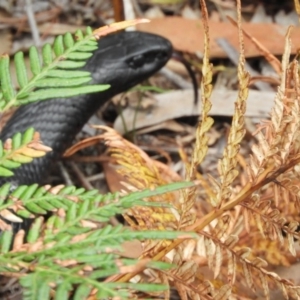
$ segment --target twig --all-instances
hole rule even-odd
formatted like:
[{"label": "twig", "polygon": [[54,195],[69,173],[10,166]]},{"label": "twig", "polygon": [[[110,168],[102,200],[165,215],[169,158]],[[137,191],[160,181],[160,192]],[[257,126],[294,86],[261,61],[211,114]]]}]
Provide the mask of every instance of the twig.
[{"label": "twig", "polygon": [[37,25],[34,14],[32,10],[32,7],[31,0],[26,0],[26,6],[25,8],[28,19],[28,20],[32,35],[35,46],[38,47],[42,44],[41,43],[39,32],[37,26]]},{"label": "twig", "polygon": [[61,172],[62,176],[63,177],[66,184],[70,186],[74,185],[74,183],[73,183],[71,178],[68,172],[64,166],[63,163],[59,162],[58,165]]},{"label": "twig", "polygon": [[90,183],[85,177],[84,175],[79,168],[74,162],[70,162],[70,165],[78,177],[78,178],[84,187],[85,189],[90,190],[95,188],[90,184]]},{"label": "twig", "polygon": [[167,68],[163,68],[159,73],[165,76],[173,82],[174,84],[183,89],[191,89],[193,88],[192,84],[187,81],[180,76],[181,75],[176,74]]},{"label": "twig", "polygon": [[94,181],[102,180],[106,178],[105,177],[104,173],[100,173],[87,177],[86,178],[89,182]]}]

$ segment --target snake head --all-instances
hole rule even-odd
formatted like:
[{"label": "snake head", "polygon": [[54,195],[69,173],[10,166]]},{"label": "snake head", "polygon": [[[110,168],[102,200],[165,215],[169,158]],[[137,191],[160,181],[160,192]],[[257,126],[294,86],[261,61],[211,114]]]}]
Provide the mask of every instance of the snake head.
[{"label": "snake head", "polygon": [[164,66],[171,56],[173,49],[171,43],[165,38],[152,34],[133,31],[135,32],[123,32],[106,36],[100,39],[98,43],[99,48],[94,54],[92,58],[86,64],[85,69],[91,72],[93,78],[93,82],[98,84],[102,83],[111,85],[109,93],[116,94],[125,91],[151,76]]}]

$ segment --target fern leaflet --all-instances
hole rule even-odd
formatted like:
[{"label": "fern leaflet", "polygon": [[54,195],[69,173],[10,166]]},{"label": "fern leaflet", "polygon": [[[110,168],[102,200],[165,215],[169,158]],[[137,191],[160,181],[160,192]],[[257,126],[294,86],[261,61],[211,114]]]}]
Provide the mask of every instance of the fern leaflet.
[{"label": "fern leaflet", "polygon": [[3,111],[13,106],[17,106],[31,102],[64,96],[65,97],[70,97],[85,93],[99,92],[108,89],[109,85],[86,85],[91,79],[90,73],[86,71],[73,70],[83,67],[87,59],[92,56],[92,52],[96,50],[98,46],[91,29],[87,27],[86,36],[80,31],[76,31],[75,40],[69,32],[63,36],[58,36],[55,40],[53,47],[46,43],[42,50],[42,63],[37,48],[31,47],[29,52],[30,68],[32,76],[29,80],[24,60],[24,56],[22,52],[15,53],[14,61],[16,68],[17,80],[20,88],[19,92],[14,88],[12,83],[9,66],[10,62],[8,55],[3,55],[0,59],[0,76],[1,82],[0,105],[0,110]]},{"label": "fern leaflet", "polygon": [[40,140],[39,135],[33,128],[30,128],[21,135],[20,133],[15,134],[12,139],[8,139],[4,144],[0,140],[0,172],[2,177],[8,177],[13,175],[13,172],[11,170],[19,167],[25,163],[30,163],[34,158],[43,156],[47,152],[51,151],[52,149],[42,144]]}]

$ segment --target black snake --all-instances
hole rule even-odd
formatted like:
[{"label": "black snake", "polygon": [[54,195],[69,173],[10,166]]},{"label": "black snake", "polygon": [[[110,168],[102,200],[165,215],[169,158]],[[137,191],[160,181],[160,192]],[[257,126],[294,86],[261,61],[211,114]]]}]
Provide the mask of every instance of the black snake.
[{"label": "black snake", "polygon": [[168,40],[156,35],[139,32],[122,32],[99,39],[98,48],[87,62],[83,69],[89,71],[92,76],[92,84],[111,84],[110,89],[98,93],[82,95],[70,98],[60,98],[37,102],[20,107],[4,127],[0,135],[0,139],[4,141],[15,133],[24,131],[31,126],[40,133],[41,139],[45,145],[51,147],[53,151],[40,158],[34,159],[32,163],[23,165],[19,168],[14,170],[14,177],[0,178],[0,184],[10,182],[17,186],[23,184],[41,183],[47,176],[54,162],[58,160],[71,144],[77,134],[95,111],[115,95],[125,91],[146,79],[162,68],[169,59],[172,53],[172,45]]},{"label": "black snake", "polygon": [[[139,32],[121,32],[116,34],[106,36],[101,38],[98,43],[98,48],[87,62],[83,70],[89,71],[92,76],[91,84],[110,84],[110,88],[103,92],[82,95],[70,98],[57,98],[28,104],[20,107],[5,125],[1,133],[0,138],[3,142],[18,132],[22,133],[31,126],[38,132],[44,144],[52,148],[51,152],[40,158],[36,158],[30,164],[24,164],[19,168],[15,169],[12,177],[0,177],[0,186],[5,183],[11,183],[12,189],[21,185],[40,184],[45,182],[52,167],[61,157],[65,151],[72,143],[76,135],[95,112],[112,97],[131,88],[149,77],[163,67],[172,55],[172,45],[168,40],[156,35]],[[32,221],[26,219],[21,223],[13,223],[13,229],[16,233],[20,228],[27,230]],[[7,219],[6,223],[11,224]]]}]

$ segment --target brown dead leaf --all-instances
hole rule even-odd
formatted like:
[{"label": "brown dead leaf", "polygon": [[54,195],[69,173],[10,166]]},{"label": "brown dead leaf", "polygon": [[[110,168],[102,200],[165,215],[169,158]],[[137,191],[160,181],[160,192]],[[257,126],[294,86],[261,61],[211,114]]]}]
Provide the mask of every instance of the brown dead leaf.
[{"label": "brown dead leaf", "polygon": [[[175,49],[186,52],[193,53],[202,53],[204,46],[204,31],[202,25],[201,20],[190,20],[179,17],[165,17],[167,18],[152,19],[150,24],[138,24],[136,29],[143,31],[149,32],[161,35],[165,37],[171,41]],[[257,23],[243,23],[243,29],[251,36],[261,43],[265,48],[269,49],[273,55],[281,55],[283,52],[285,42],[286,27],[275,24]],[[238,39],[238,34],[237,30],[232,24],[223,22],[215,22],[209,21],[210,37],[211,38],[210,53],[210,58],[223,58],[228,56],[216,42],[216,38],[225,38],[237,49],[239,48]],[[251,57],[260,56],[261,54],[257,48],[249,39],[245,39],[245,57]],[[295,54],[300,43],[300,27],[295,27],[291,35],[291,37],[293,42],[292,53]]]},{"label": "brown dead leaf", "polygon": [[68,149],[66,151],[63,156],[64,157],[68,157],[74,154],[82,149],[93,146],[99,143],[102,139],[98,136],[92,136],[94,137],[87,138],[75,144]]},{"label": "brown dead leaf", "polygon": [[[198,103],[195,107],[193,95],[193,90],[181,90],[155,95],[156,101],[157,99],[156,105],[146,111],[137,111],[131,108],[124,109],[122,114],[128,131],[135,130],[160,123],[165,121],[188,116],[198,116],[201,112],[201,103]],[[275,93],[250,90],[247,104],[246,117],[252,117],[265,118],[269,116],[273,104]],[[209,115],[226,116],[232,116],[237,95],[237,91],[223,90],[214,90],[211,96],[212,108]],[[114,123],[114,127],[119,133],[124,134],[125,132],[123,122],[119,116]],[[132,121],[135,117],[135,122],[133,127]],[[202,93],[199,89],[199,95]]]},{"label": "brown dead leaf", "polygon": [[127,241],[122,244],[122,248],[123,250],[120,254],[124,257],[131,258],[135,258],[135,259],[141,256],[142,254],[142,248],[141,241],[135,240],[131,241]]},{"label": "brown dead leaf", "polygon": [[115,192],[119,191],[124,190],[124,185],[122,185],[122,182],[125,181],[124,177],[119,173],[117,171],[117,166],[111,163],[107,163],[107,162],[102,164],[103,169],[108,187],[110,191],[114,193]]}]

